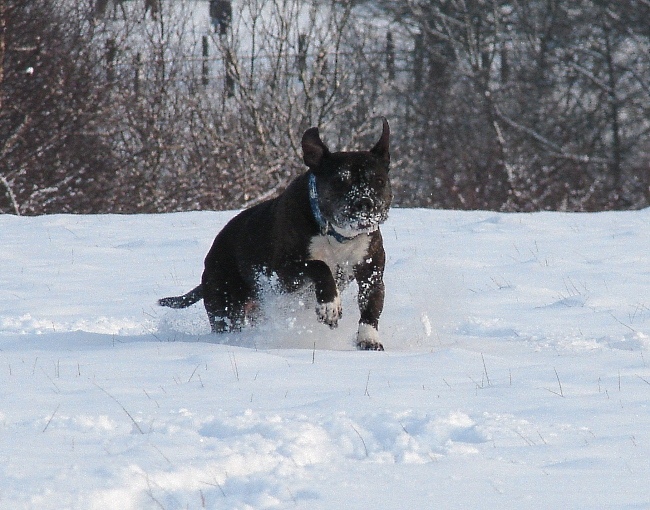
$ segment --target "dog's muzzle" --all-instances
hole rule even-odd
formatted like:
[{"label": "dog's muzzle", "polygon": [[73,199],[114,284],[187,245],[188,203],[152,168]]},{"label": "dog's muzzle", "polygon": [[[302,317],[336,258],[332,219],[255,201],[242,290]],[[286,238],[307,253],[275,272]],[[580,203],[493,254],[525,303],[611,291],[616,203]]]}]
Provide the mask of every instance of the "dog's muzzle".
[{"label": "dog's muzzle", "polygon": [[337,215],[334,222],[336,226],[349,230],[360,232],[367,232],[376,230],[388,217],[388,209],[383,206],[383,202],[376,200],[369,196],[365,196],[355,199],[348,207],[344,207],[340,215]]},{"label": "dog's muzzle", "polygon": [[373,214],[375,207],[375,201],[370,197],[363,197],[356,200],[353,205],[354,211],[358,214]]}]

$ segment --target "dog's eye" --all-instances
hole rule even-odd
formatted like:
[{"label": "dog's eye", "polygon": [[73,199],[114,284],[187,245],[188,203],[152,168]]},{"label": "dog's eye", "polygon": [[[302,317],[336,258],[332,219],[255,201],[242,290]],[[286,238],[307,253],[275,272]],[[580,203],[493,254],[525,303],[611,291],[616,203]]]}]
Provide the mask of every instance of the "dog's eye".
[{"label": "dog's eye", "polygon": [[377,177],[375,180],[375,182],[378,187],[382,187],[384,186],[386,182],[384,178],[382,177]]}]

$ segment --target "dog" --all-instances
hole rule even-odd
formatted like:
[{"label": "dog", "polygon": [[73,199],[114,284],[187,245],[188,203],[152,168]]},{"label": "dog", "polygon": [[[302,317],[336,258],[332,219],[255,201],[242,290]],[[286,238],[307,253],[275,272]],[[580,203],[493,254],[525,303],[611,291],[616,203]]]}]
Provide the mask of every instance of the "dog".
[{"label": "dog", "polygon": [[309,284],[315,293],[317,319],[331,328],[337,327],[342,311],[340,293],[353,279],[357,280],[360,317],[355,345],[361,350],[384,350],[379,340],[378,325],[384,302],[385,288],[383,278],[386,258],[379,226],[387,219],[392,197],[389,175],[389,123],[383,118],[382,134],[378,142],[368,151],[331,152],[323,142],[316,127],[309,128],[302,137],[303,160],[308,170],[293,180],[282,194],[243,211],[229,221],[216,237],[206,257],[201,284],[185,295],[160,299],[159,305],[174,308],[185,308],[203,299],[213,334],[240,330],[260,296],[260,277],[276,277],[282,291],[295,292]]}]

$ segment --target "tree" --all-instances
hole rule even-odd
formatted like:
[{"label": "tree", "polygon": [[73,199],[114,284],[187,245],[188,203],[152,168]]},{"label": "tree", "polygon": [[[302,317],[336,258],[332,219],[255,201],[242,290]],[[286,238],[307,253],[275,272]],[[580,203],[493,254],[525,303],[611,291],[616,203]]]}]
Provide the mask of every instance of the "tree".
[{"label": "tree", "polygon": [[[493,0],[434,0],[382,5],[414,39],[414,88],[401,90],[411,101],[417,143],[402,142],[413,151],[409,157],[413,163],[420,162],[420,182],[428,185],[429,204],[437,206],[524,210],[555,209],[586,210],[637,207],[648,205],[648,138],[647,121],[648,89],[643,78],[648,72],[647,2],[532,0],[513,2]],[[412,187],[419,179],[410,179],[407,184]]]},{"label": "tree", "polygon": [[110,189],[110,150],[101,132],[100,125],[105,99],[103,87],[97,87],[100,57],[91,42],[91,26],[75,11],[66,11],[54,0],[35,0],[28,2],[5,0],[2,4],[2,40],[0,86],[0,181],[5,189],[0,192],[0,209],[18,214],[71,211],[91,211],[96,209],[96,198],[90,197],[84,190],[90,188],[96,191]]},{"label": "tree", "polygon": [[333,147],[364,146],[373,141],[380,116],[387,116],[392,125],[392,179],[396,205],[497,210],[594,210],[644,207],[650,203],[650,89],[647,78],[650,68],[649,1],[565,0],[372,0],[214,0],[211,11],[206,3],[175,0],[119,3],[110,16],[99,15],[106,7],[104,0],[80,7],[65,0],[0,0],[0,210],[20,214],[55,212],[153,212],[213,208],[241,208],[279,193],[302,168],[300,138],[305,129],[316,124]]}]

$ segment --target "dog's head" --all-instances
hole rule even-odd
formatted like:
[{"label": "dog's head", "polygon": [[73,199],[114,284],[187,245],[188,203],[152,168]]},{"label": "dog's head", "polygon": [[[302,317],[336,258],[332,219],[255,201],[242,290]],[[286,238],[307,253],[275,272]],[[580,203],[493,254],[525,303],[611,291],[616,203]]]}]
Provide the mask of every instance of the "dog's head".
[{"label": "dog's head", "polygon": [[319,136],[318,128],[310,128],[303,134],[302,145],[305,163],[316,178],[316,184],[318,196],[318,204],[324,219],[340,232],[353,234],[374,231],[386,220],[392,199],[392,194],[388,175],[390,159],[389,148],[389,124],[384,118],[382,136],[370,151],[340,152],[331,153]]}]

